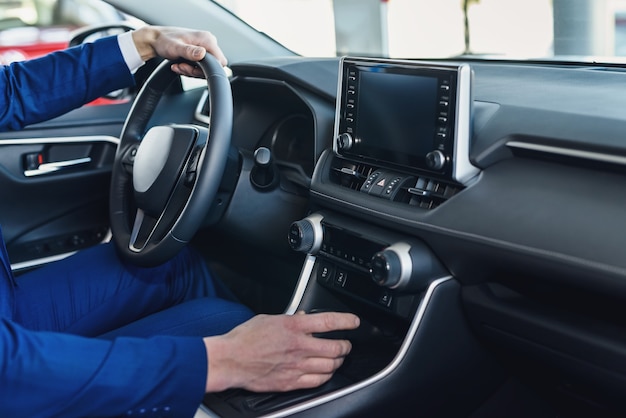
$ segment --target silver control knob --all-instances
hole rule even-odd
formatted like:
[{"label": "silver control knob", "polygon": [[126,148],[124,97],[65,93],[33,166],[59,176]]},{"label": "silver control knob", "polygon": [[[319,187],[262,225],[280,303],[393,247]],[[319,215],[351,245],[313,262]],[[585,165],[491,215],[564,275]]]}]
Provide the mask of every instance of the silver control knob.
[{"label": "silver control knob", "polygon": [[407,243],[397,243],[375,254],[371,259],[370,272],[372,279],[379,285],[393,289],[400,287],[404,284],[409,281],[412,273],[412,261],[409,253],[411,248]]},{"label": "silver control knob", "polygon": [[309,254],[315,254],[321,246],[323,235],[323,230],[321,224],[323,217],[318,214],[313,214],[301,220],[292,223],[288,232],[288,243],[293,250]]},{"label": "silver control knob", "polygon": [[445,270],[431,251],[423,242],[413,240],[409,242],[398,242],[378,252],[372,257],[370,265],[370,275],[377,284],[394,290],[412,292],[421,291],[427,287],[428,283],[447,274]]},{"label": "silver control knob", "polygon": [[341,151],[345,151],[351,149],[354,144],[354,140],[350,134],[346,133],[342,133],[336,138],[337,149]]},{"label": "silver control knob", "polygon": [[446,163],[446,158],[442,151],[438,150],[434,150],[426,154],[426,163],[427,167],[433,170],[439,170],[443,169]]}]

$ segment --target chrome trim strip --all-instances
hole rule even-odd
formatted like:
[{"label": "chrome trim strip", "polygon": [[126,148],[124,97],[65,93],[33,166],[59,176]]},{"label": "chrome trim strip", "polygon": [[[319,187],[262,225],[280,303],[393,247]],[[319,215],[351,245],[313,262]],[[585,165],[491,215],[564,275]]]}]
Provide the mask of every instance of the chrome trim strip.
[{"label": "chrome trim strip", "polygon": [[398,353],[392,362],[383,370],[371,377],[358,383],[320,397],[268,415],[262,416],[265,418],[277,418],[284,417],[304,411],[345,396],[355,392],[373,384],[381,380],[389,375],[398,368],[404,359],[424,317],[426,310],[433,296],[434,292],[438,286],[448,281],[453,279],[451,275],[433,281],[427,289],[419,305],[416,313],[405,338]]},{"label": "chrome trim strip", "polygon": [[479,173],[479,169],[470,162],[470,141],[472,133],[473,121],[473,109],[472,84],[473,80],[472,71],[469,65],[463,64],[458,67],[457,74],[457,82],[456,119],[454,143],[453,179],[465,185],[474,177]]},{"label": "chrome trim strip", "polygon": [[626,165],[626,157],[623,156],[613,155],[597,152],[565,148],[556,146],[528,143],[517,141],[510,141],[505,144],[511,148],[515,148],[553,154],[564,156],[581,158],[588,160],[617,164],[622,165]]},{"label": "chrome trim strip", "polygon": [[44,144],[74,143],[91,142],[108,142],[119,146],[120,139],[116,137],[103,135],[97,135],[93,136],[84,136],[60,137],[25,138],[0,139],[0,146],[7,145],[21,145]]},{"label": "chrome trim strip", "polygon": [[[33,268],[47,264],[53,262],[61,260],[75,254],[78,251],[74,251],[66,253],[60,254],[54,256],[31,260],[24,262],[19,263],[11,264],[12,271],[18,271],[26,269]],[[112,238],[112,234],[110,230],[108,232],[100,243],[101,244],[108,243]]]},{"label": "chrome trim strip", "polygon": [[60,161],[53,162],[40,164],[37,169],[29,170],[24,170],[24,175],[27,177],[39,176],[54,173],[60,170],[66,169],[73,168],[79,165],[89,164],[92,160],[90,156],[82,158],[72,160]]},{"label": "chrome trim strip", "polygon": [[13,272],[36,267],[46,264],[61,260],[75,254],[77,251],[72,251],[74,252],[65,253],[49,257],[33,260],[26,261],[26,262],[11,264],[11,268]]},{"label": "chrome trim strip", "polygon": [[291,300],[284,313],[287,314],[295,314],[299,305],[300,305],[306,289],[311,278],[313,269],[316,259],[316,257],[312,255],[307,255],[304,262],[298,281]]},{"label": "chrome trim strip", "polygon": [[210,410],[203,404],[201,404],[198,409],[194,415],[194,418],[221,418],[217,414]]},{"label": "chrome trim strip", "polygon": [[413,270],[413,262],[410,253],[411,249],[411,245],[406,242],[397,242],[392,245],[384,249],[383,251],[392,251],[396,253],[399,258],[401,268],[400,277],[397,283],[387,286],[392,289],[400,289],[406,287],[410,283]]},{"label": "chrome trim strip", "polygon": [[[142,251],[149,240],[144,241],[144,245],[139,248],[135,246],[142,225],[144,220],[144,211],[138,207],[136,214],[135,219],[131,233],[128,248],[132,251],[138,253]],[[148,239],[153,235],[151,233]]]}]

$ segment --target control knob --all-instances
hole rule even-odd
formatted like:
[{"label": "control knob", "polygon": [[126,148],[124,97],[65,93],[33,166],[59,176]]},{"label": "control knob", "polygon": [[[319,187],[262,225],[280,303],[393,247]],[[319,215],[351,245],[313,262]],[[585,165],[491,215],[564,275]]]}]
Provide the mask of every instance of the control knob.
[{"label": "control knob", "polygon": [[323,235],[323,230],[321,224],[323,217],[318,214],[313,214],[301,220],[293,222],[290,227],[288,233],[288,243],[293,250],[309,254],[315,254],[321,246]]},{"label": "control knob", "polygon": [[409,291],[419,291],[425,289],[429,282],[446,274],[443,267],[425,244],[417,241],[410,242],[398,242],[378,252],[372,257],[370,265],[370,275],[377,284],[391,289]]},{"label": "control knob", "polygon": [[343,151],[345,151],[351,149],[354,144],[354,140],[350,134],[348,133],[342,133],[337,137],[336,141],[338,150]]},{"label": "control knob", "polygon": [[253,186],[259,190],[266,191],[274,189],[279,184],[279,174],[270,149],[266,147],[259,147],[254,153],[254,165],[250,173],[250,180]]},{"label": "control knob", "polygon": [[438,150],[434,150],[426,154],[426,163],[427,167],[433,170],[440,170],[444,168],[446,162],[446,158],[442,151]]},{"label": "control knob", "polygon": [[398,287],[410,278],[412,267],[412,262],[409,255],[410,247],[407,243],[397,243],[375,254],[371,260],[370,269],[370,273],[373,280],[380,285],[393,289]]}]

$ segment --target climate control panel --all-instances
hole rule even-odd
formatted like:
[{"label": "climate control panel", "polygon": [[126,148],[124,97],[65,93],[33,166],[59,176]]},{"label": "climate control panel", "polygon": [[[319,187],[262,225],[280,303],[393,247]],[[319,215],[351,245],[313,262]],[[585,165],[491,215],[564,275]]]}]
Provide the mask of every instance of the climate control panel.
[{"label": "climate control panel", "polygon": [[294,250],[316,256],[316,274],[318,282],[328,287],[355,295],[380,307],[394,309],[394,300],[400,299],[402,295],[414,295],[424,290],[431,281],[446,276],[445,270],[430,249],[420,240],[343,218],[329,218],[321,213],[316,213],[291,224],[288,235],[288,242]]}]

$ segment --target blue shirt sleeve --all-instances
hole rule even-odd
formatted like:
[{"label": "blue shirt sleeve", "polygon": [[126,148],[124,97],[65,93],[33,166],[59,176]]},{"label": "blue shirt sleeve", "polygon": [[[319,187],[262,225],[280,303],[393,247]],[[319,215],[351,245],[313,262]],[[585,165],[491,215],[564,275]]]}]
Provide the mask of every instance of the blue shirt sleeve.
[{"label": "blue shirt sleeve", "polygon": [[188,337],[119,338],[113,341],[85,338],[67,334],[29,331],[6,319],[0,319],[0,416],[15,417],[60,416],[96,416],[193,417],[204,395],[207,365],[205,348],[201,339]]},{"label": "blue shirt sleeve", "polygon": [[134,85],[134,79],[124,60],[116,37],[112,36],[90,43],[52,53],[40,58],[16,63],[0,68],[0,131],[21,129],[27,125],[47,120],[65,113],[112,91]]}]

